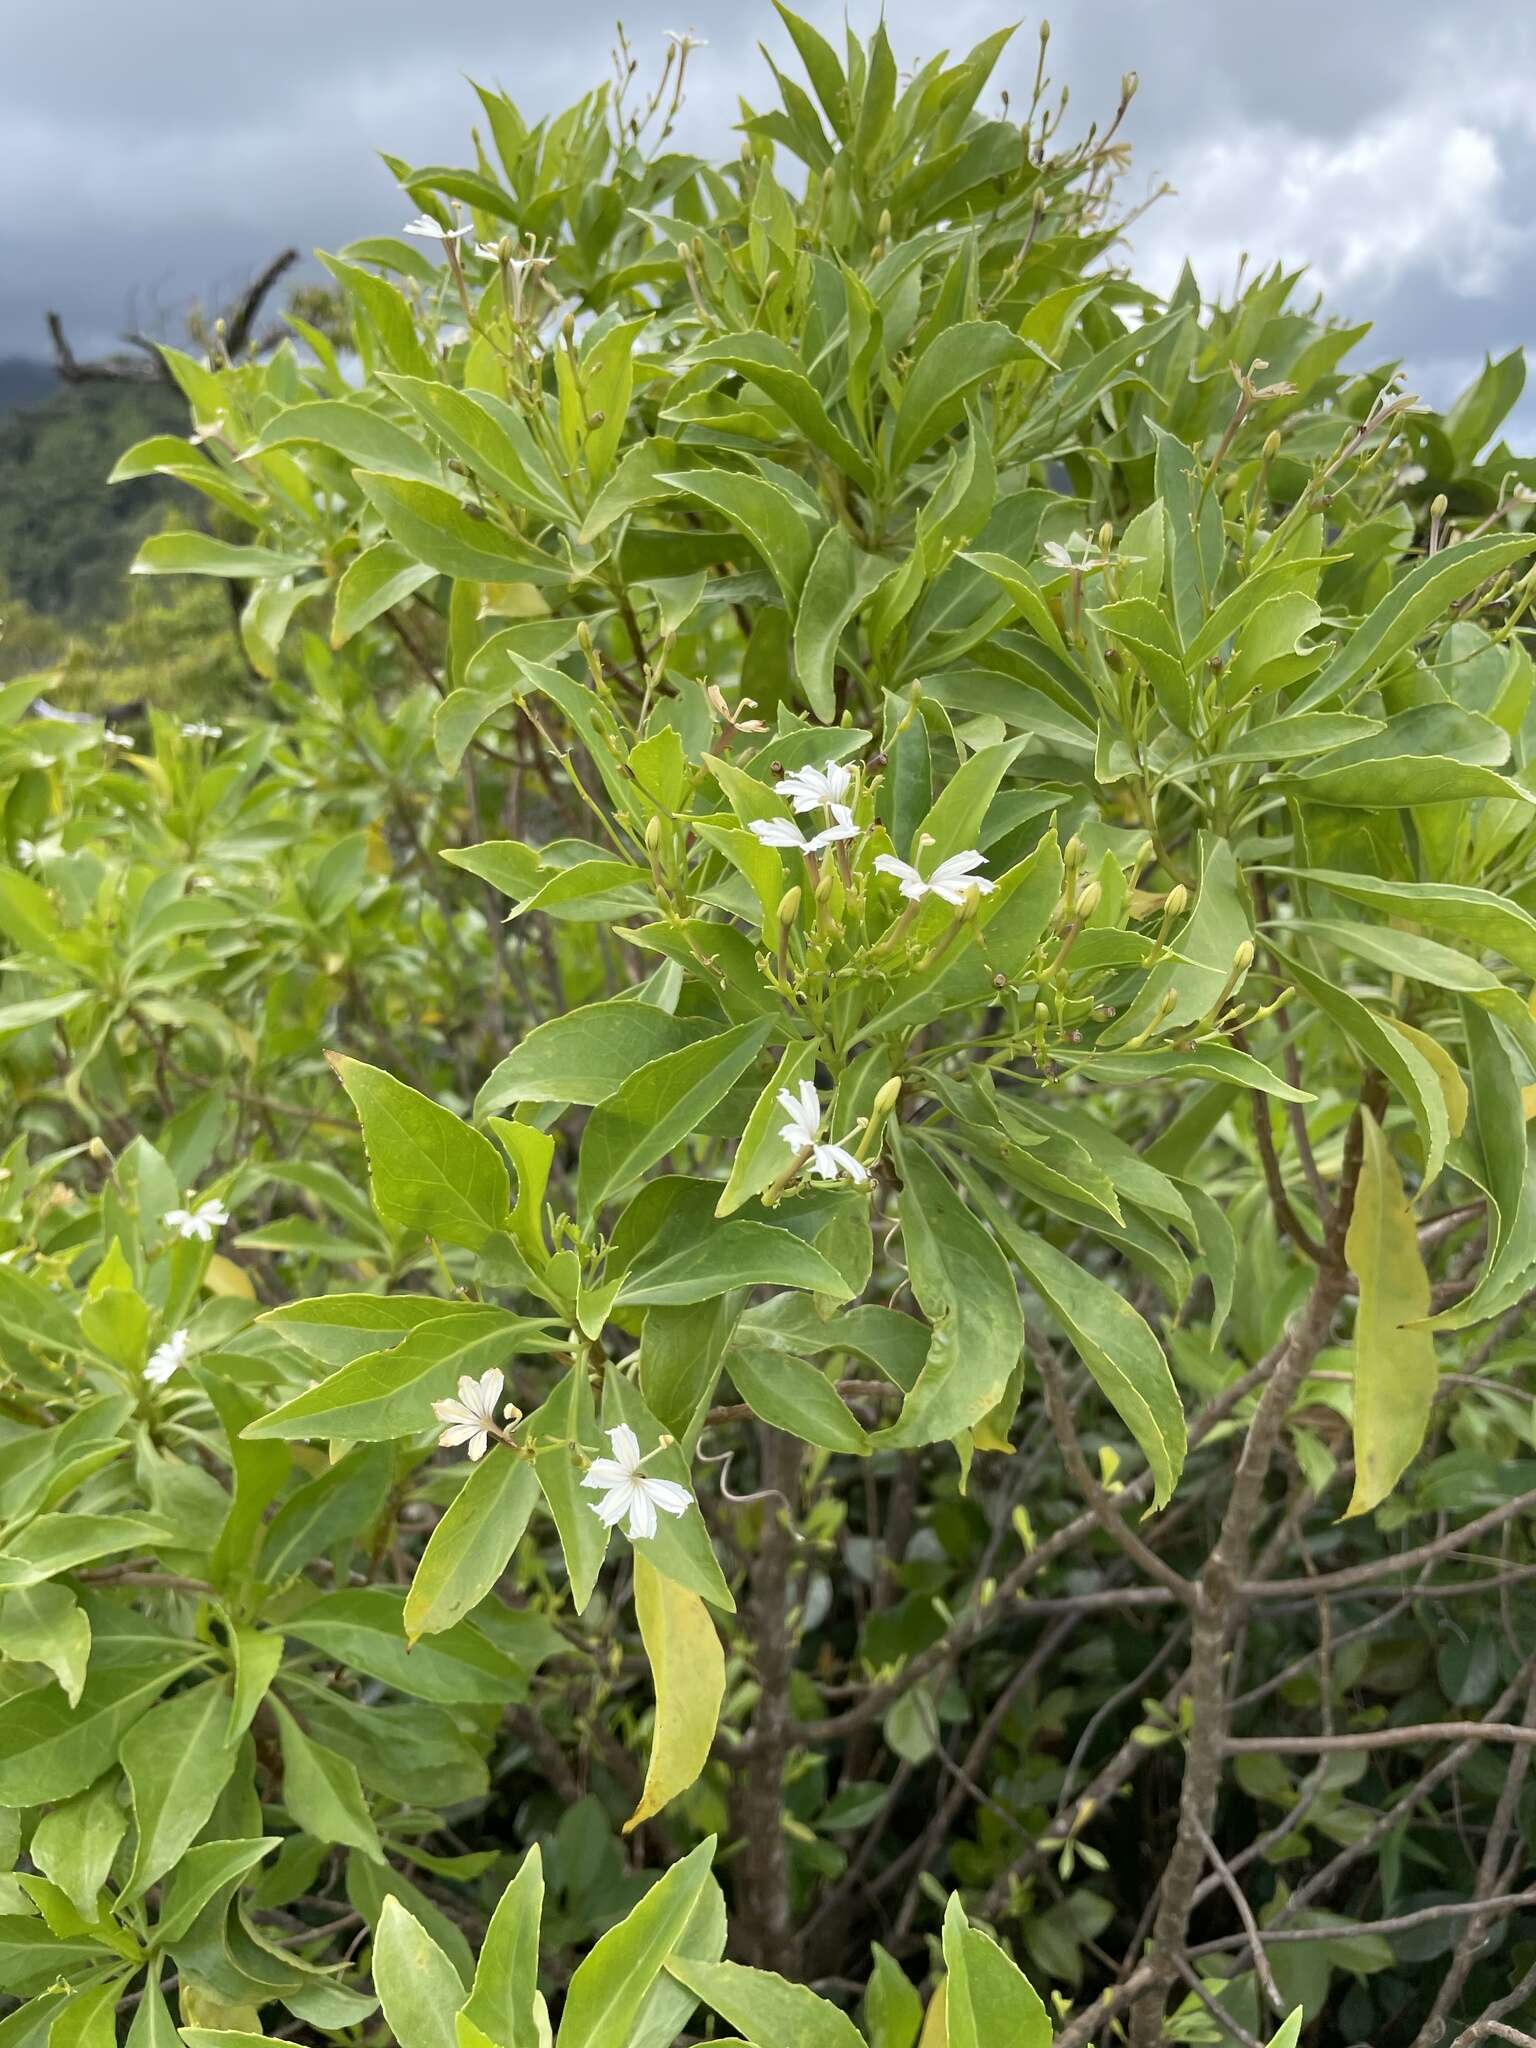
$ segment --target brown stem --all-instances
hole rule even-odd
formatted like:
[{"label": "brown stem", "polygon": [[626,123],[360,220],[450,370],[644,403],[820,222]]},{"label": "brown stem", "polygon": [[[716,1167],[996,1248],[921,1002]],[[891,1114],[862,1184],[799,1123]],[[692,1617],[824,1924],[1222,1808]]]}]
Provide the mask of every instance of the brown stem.
[{"label": "brown stem", "polygon": [[[733,1788],[733,1825],[742,1848],[735,1870],[734,1928],[740,1961],[794,1978],[798,1975],[799,1936],[794,1923],[783,1809],[784,1774],[795,1731],[790,1701],[796,1649],[788,1617],[793,1536],[789,1510],[771,1500],[764,1503],[762,1533],[751,1569],[747,1618],[760,1691],[751,1726],[749,1746]],[[760,1429],[760,1490],[792,1503],[798,1499],[803,1446],[796,1439],[765,1426]]]}]

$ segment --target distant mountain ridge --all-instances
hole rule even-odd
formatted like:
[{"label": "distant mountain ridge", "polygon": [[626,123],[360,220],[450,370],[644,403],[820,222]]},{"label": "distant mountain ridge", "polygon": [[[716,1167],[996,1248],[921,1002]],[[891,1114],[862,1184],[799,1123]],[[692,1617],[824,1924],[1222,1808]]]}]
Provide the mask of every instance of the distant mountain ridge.
[{"label": "distant mountain ridge", "polygon": [[48,398],[57,390],[59,382],[56,368],[45,360],[12,356],[0,359],[0,411]]}]

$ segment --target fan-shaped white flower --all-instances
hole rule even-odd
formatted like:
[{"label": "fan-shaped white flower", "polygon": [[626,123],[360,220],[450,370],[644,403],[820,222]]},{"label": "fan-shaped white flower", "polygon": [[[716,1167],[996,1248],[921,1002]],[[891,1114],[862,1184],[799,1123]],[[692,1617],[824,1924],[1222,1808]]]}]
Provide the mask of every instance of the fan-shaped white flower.
[{"label": "fan-shaped white flower", "polygon": [[188,721],[181,726],[181,736],[190,739],[215,741],[223,737],[223,727],[217,724],[201,721]]},{"label": "fan-shaped white flower", "polygon": [[[504,1375],[493,1367],[476,1379],[467,1375],[459,1378],[456,1396],[433,1402],[433,1413],[446,1426],[439,1439],[440,1447],[453,1448],[467,1444],[470,1461],[478,1461],[486,1452],[491,1436],[502,1434],[497,1422],[497,1410],[504,1387]],[[501,1411],[506,1420],[519,1420],[523,1412],[509,1400]]]},{"label": "fan-shaped white flower", "polygon": [[790,819],[765,819],[752,821],[750,828],[761,844],[772,849],[795,850],[808,855],[813,855],[836,843],[859,837],[860,830],[847,806],[839,804],[833,806],[833,823],[808,839]]},{"label": "fan-shaped white flower", "polygon": [[456,242],[472,230],[468,224],[449,229],[430,216],[422,213],[406,224],[401,232],[407,235],[422,239],[434,239],[445,243]]},{"label": "fan-shaped white flower", "polygon": [[580,1483],[586,1489],[602,1492],[603,1498],[588,1505],[609,1528],[628,1516],[627,1533],[633,1542],[656,1534],[658,1508],[674,1516],[682,1516],[693,1502],[687,1489],[677,1483],[645,1475],[637,1436],[627,1424],[608,1431],[613,1456],[594,1460]]},{"label": "fan-shaped white flower", "polygon": [[[498,1435],[497,1410],[505,1385],[503,1372],[493,1367],[477,1378],[467,1375],[459,1378],[456,1397],[448,1397],[432,1403],[435,1417],[446,1425],[439,1439],[439,1447],[454,1448],[467,1444],[470,1461],[478,1461],[485,1454],[492,1435]],[[522,1412],[509,1402],[504,1412],[508,1418],[518,1418]]]},{"label": "fan-shaped white flower", "polygon": [[794,811],[799,815],[822,807],[835,811],[844,805],[853,780],[851,769],[841,763],[831,762],[824,768],[809,766],[794,770],[774,785],[776,793],[790,802]]},{"label": "fan-shaped white flower", "polygon": [[975,871],[983,865],[985,857],[976,850],[968,850],[948,857],[937,865],[930,876],[924,877],[914,865],[889,854],[878,855],[874,864],[878,871],[898,878],[901,895],[916,903],[931,895],[955,907],[963,906],[968,890],[973,888],[981,894],[991,893],[996,884]]},{"label": "fan-shaped white flower", "polygon": [[144,1380],[156,1385],[164,1385],[177,1370],[186,1364],[191,1334],[183,1327],[175,1331],[152,1353],[144,1368]]},{"label": "fan-shaped white flower", "polygon": [[778,1091],[777,1099],[788,1120],[779,1133],[794,1154],[810,1151],[810,1167],[817,1177],[833,1180],[845,1177],[861,1185],[868,1180],[868,1169],[842,1145],[821,1140],[820,1132],[823,1115],[817,1091],[810,1080],[801,1080],[797,1094],[785,1088]]},{"label": "fan-shaped white flower", "polygon": [[174,1208],[166,1212],[163,1218],[164,1223],[184,1240],[195,1238],[204,1243],[211,1243],[219,1230],[230,1222],[230,1215],[222,1201],[215,1198],[206,1200],[194,1208]]}]

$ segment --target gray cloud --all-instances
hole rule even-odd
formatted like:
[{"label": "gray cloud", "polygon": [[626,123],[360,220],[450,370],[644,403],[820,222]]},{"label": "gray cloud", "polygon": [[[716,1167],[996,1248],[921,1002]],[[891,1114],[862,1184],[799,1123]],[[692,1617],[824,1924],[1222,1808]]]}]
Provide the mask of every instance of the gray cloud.
[{"label": "gray cloud", "polygon": [[[284,242],[323,247],[398,224],[400,203],[379,148],[417,162],[464,161],[475,104],[465,76],[499,82],[532,113],[560,106],[605,74],[615,0],[462,0],[431,10],[412,0],[263,0],[259,8],[210,10],[199,0],[58,0],[12,13],[0,75],[0,167],[9,201],[0,226],[0,354],[39,350],[43,307],[58,306],[81,348],[99,348],[127,324],[172,326],[188,298],[221,299]],[[1154,281],[1169,281],[1186,251],[1206,284],[1229,281],[1239,255],[1307,264],[1340,312],[1378,322],[1374,354],[1406,357],[1415,387],[1443,399],[1483,356],[1531,336],[1536,317],[1532,240],[1522,196],[1536,179],[1536,23],[1523,0],[1196,0],[1067,0],[1051,43],[1051,73],[1072,88],[1069,128],[1108,114],[1126,68],[1143,79],[1128,129],[1136,150],[1130,197],[1166,176],[1178,188],[1137,226],[1138,260]],[[641,58],[659,54],[663,29],[693,26],[710,44],[695,56],[685,140],[728,148],[739,95],[766,102],[772,87],[754,47],[760,37],[793,69],[785,35],[765,0],[639,0],[622,11]],[[902,62],[929,55],[939,29],[956,50],[998,25],[1003,0],[886,0],[885,17]],[[1035,64],[1034,20],[1024,22],[996,77],[1019,101]],[[841,33],[841,0],[805,0],[802,10],[835,38]]]}]

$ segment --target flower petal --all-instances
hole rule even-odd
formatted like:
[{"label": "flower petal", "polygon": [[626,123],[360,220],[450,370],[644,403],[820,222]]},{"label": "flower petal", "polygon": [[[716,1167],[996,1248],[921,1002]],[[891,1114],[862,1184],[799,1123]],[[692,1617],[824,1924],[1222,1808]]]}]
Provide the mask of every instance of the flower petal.
[{"label": "flower petal", "polygon": [[641,1483],[644,1493],[655,1506],[674,1516],[682,1516],[693,1504],[693,1499],[688,1490],[680,1484],[667,1480],[647,1477]]}]

